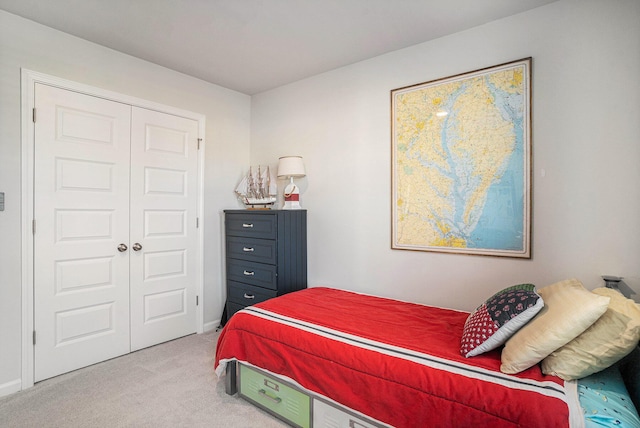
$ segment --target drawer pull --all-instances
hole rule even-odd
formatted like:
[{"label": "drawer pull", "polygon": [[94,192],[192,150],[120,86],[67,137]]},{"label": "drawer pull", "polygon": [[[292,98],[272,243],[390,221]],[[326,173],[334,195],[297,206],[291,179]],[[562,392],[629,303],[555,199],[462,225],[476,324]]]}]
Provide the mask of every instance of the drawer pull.
[{"label": "drawer pull", "polygon": [[242,226],[244,228],[252,228],[255,226],[251,223],[243,223]]},{"label": "drawer pull", "polygon": [[264,385],[265,386],[276,391],[277,392],[279,392],[279,386],[277,383],[273,382],[268,379],[264,379],[263,383]]},{"label": "drawer pull", "polygon": [[255,295],[245,293],[244,296],[245,299],[255,299]]},{"label": "drawer pull", "polygon": [[244,275],[249,276],[254,276],[255,274],[255,272],[254,271],[250,271],[244,270],[243,273]]},{"label": "drawer pull", "polygon": [[259,395],[264,397],[278,404],[282,401],[282,399],[278,397],[273,397],[267,394],[265,390],[263,389],[262,389],[258,391],[258,393]]},{"label": "drawer pull", "polygon": [[243,247],[243,252],[253,252],[255,251],[254,248],[250,247]]},{"label": "drawer pull", "polygon": [[352,419],[349,419],[349,428],[356,428],[361,427],[366,428],[368,427]]}]

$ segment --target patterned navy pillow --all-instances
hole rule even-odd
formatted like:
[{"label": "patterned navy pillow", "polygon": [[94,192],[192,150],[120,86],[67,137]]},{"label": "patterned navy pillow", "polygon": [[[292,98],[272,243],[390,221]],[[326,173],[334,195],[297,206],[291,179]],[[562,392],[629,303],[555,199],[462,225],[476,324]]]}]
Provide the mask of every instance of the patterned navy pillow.
[{"label": "patterned navy pillow", "polygon": [[536,293],[534,284],[520,284],[502,290],[489,298],[473,312],[469,316],[465,323],[461,343],[460,353],[466,357],[476,356],[501,346],[510,337],[536,315],[544,306],[543,299]]}]

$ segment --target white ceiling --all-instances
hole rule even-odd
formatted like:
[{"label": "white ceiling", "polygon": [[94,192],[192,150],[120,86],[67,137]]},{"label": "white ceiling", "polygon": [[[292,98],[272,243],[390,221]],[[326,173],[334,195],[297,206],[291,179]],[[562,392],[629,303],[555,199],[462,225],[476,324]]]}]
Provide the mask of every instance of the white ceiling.
[{"label": "white ceiling", "polygon": [[550,3],[557,0],[227,0],[0,0],[1,9],[96,43],[246,94],[255,94],[326,71],[476,26]]}]

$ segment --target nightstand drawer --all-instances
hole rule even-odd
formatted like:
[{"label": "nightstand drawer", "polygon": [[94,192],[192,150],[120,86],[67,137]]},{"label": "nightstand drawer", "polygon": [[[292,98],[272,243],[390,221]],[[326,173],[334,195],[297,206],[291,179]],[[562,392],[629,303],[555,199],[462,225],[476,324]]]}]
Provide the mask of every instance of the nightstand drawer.
[{"label": "nightstand drawer", "polygon": [[311,424],[310,416],[311,404],[311,398],[302,392],[291,387],[282,381],[275,379],[259,370],[240,364],[239,377],[239,387],[238,391],[240,395],[253,402],[272,413],[288,421],[295,426],[300,427],[309,427]]},{"label": "nightstand drawer", "polygon": [[277,225],[275,215],[255,215],[245,214],[227,213],[225,219],[227,236],[237,236],[257,238],[268,239],[275,239],[277,232]]},{"label": "nightstand drawer", "polygon": [[277,296],[277,292],[274,290],[269,290],[259,287],[257,287],[232,281],[228,281],[228,293],[227,300],[246,306],[252,305],[269,299]]},{"label": "nightstand drawer", "polygon": [[276,264],[276,240],[257,239],[244,237],[235,237],[231,236],[227,238],[227,257],[232,258],[252,261],[270,264]]},{"label": "nightstand drawer", "polygon": [[276,266],[248,261],[232,259],[227,259],[227,279],[232,281],[245,283],[270,289],[277,290],[276,271]]}]

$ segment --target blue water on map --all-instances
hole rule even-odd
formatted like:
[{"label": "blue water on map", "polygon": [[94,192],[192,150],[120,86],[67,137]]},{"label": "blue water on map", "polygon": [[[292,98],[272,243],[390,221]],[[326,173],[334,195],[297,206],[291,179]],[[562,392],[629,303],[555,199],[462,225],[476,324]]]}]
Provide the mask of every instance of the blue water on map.
[{"label": "blue water on map", "polygon": [[495,104],[514,126],[515,138],[515,146],[502,178],[489,188],[485,205],[478,223],[467,242],[467,248],[485,248],[514,251],[523,250],[524,218],[523,208],[524,186],[524,133],[522,112],[511,108],[514,104],[513,94],[506,93],[489,84],[490,89],[495,97]]}]

